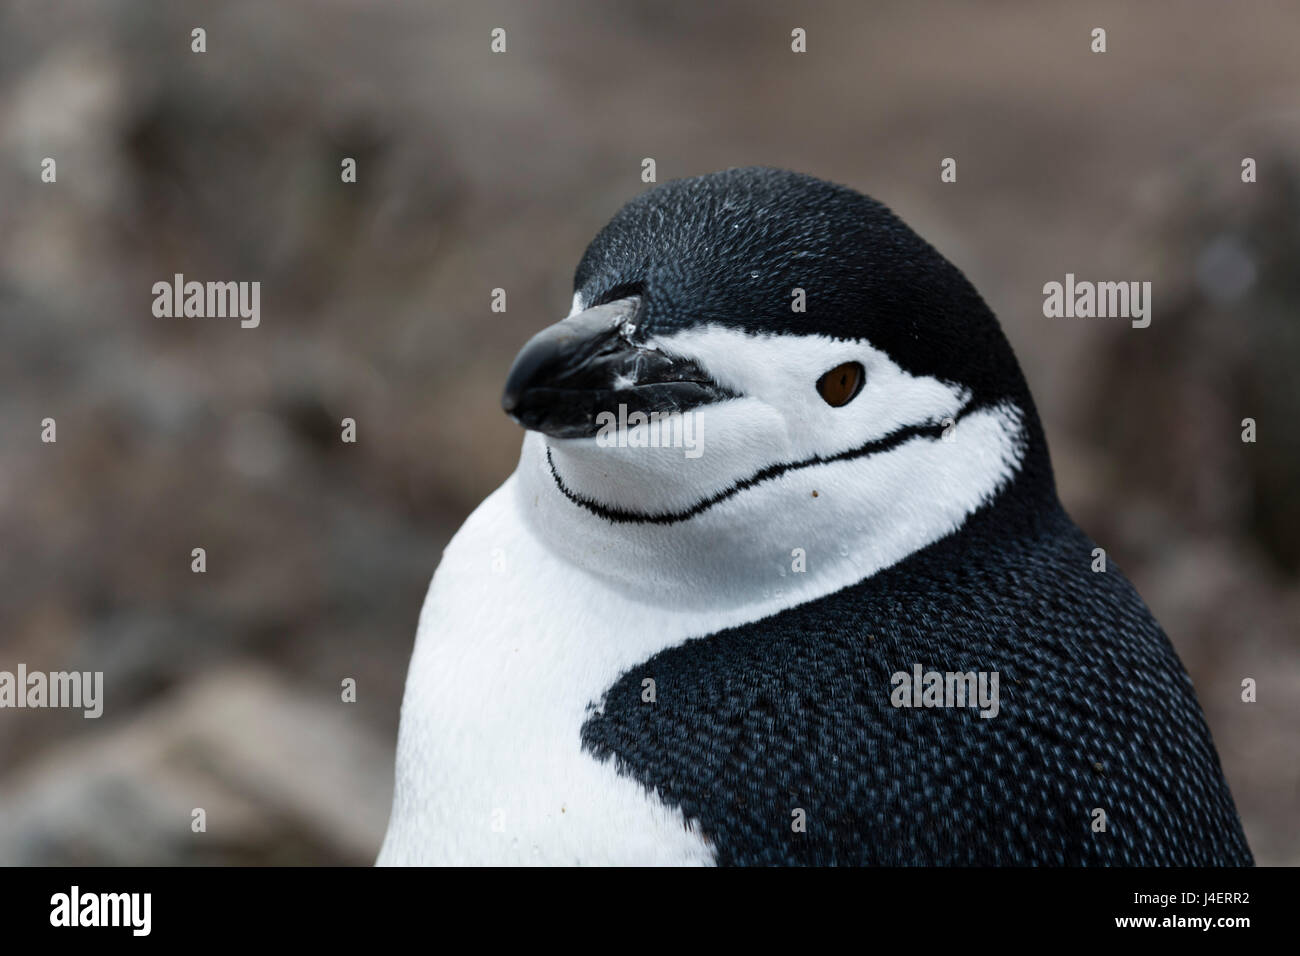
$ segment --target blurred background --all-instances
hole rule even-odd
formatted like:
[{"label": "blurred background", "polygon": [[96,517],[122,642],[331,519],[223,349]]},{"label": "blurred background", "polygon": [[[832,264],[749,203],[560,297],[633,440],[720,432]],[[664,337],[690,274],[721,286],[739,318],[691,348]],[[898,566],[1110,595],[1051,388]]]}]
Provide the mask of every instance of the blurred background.
[{"label": "blurred background", "polygon": [[[0,864],[371,863],[386,825],[400,694],[424,591],[450,533],[513,468],[522,434],[498,409],[505,370],[526,337],[568,312],[573,270],[587,242],[622,203],[642,190],[641,159],[655,158],[659,181],[738,165],[775,164],[849,184],[886,202],[968,274],[1002,320],[1040,403],[1065,506],[1138,586],[1191,671],[1259,863],[1300,864],[1300,133],[1300,11],[1294,4],[1197,2],[1127,4],[901,3],[478,2],[7,0],[0,20],[0,670],[103,670],[106,708],[98,721],[74,711],[0,710]],[[1153,282],[1153,325],[1138,332],[1123,321],[1044,319],[1042,285],[1069,272],[1081,278]],[[193,280],[261,281],[261,324],[153,317],[151,285],[180,271]],[[1242,678],[1258,680],[1258,703],[1240,702]],[[1106,28],[1108,53],[1090,53],[1092,28]],[[958,182],[940,183],[942,158],[958,160]],[[1241,183],[1241,158],[1257,160],[1258,183]],[[357,420],[357,443],[339,441],[341,418]],[[1258,442],[1240,442],[1242,418],[1257,419]],[[342,158],[357,159],[357,183],[340,182]],[[191,573],[192,548],[207,549],[207,573]],[[807,30],[807,54],[789,51],[794,27]],[[39,441],[44,417],[57,420],[57,444]],[[357,680],[357,703],[340,702],[340,681]],[[192,808],[207,810],[207,833],[191,833]],[[57,184],[39,179],[45,156],[57,159]],[[489,52],[494,27],[506,29],[507,53]],[[489,311],[495,287],[507,289],[508,312]],[[206,29],[207,53],[191,53],[192,28]]]}]

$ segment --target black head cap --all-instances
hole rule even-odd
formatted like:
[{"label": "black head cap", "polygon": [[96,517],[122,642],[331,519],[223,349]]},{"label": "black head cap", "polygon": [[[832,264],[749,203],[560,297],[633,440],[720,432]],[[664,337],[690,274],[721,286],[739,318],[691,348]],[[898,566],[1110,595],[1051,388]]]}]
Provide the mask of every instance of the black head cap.
[{"label": "black head cap", "polygon": [[[701,323],[715,323],[756,333],[821,334],[840,339],[867,339],[911,374],[932,376],[969,387],[977,405],[1012,397],[1028,406],[1028,394],[1017,361],[993,314],[961,272],[880,203],[850,189],[802,174],[752,166],[666,183],[627,203],[590,243],[578,267],[574,284],[587,308],[637,292],[644,300],[637,324],[640,335],[663,335]],[[792,311],[793,289],[805,289],[806,312]]]}]

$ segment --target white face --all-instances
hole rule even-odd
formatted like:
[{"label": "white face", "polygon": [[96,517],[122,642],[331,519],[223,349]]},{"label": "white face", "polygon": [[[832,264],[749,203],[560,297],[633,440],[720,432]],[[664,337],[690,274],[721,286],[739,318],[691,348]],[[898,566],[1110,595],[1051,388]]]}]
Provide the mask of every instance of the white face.
[{"label": "white face", "polygon": [[[684,513],[722,494],[741,495],[748,489],[735,491],[772,467],[788,466],[786,473],[852,453],[910,426],[954,426],[970,394],[959,386],[905,373],[886,354],[861,341],[839,341],[822,336],[754,335],[713,325],[651,340],[650,345],[670,355],[692,358],[720,383],[743,397],[693,409],[683,430],[696,448],[636,447],[629,435],[628,447],[608,447],[590,439],[551,442],[569,467],[556,470],[567,487],[580,496],[625,512],[659,516]],[[817,382],[825,372],[851,361],[862,364],[866,379],[857,395],[840,407],[831,406],[818,391]]]},{"label": "white face", "polygon": [[[685,603],[764,601],[772,595],[818,596],[859,581],[959,527],[970,513],[992,498],[1014,476],[1022,457],[1022,414],[1012,403],[966,411],[969,391],[956,384],[906,373],[888,355],[864,341],[839,341],[822,336],[758,335],[711,325],[650,339],[648,345],[675,356],[689,357],[739,397],[693,409],[687,434],[698,447],[639,447],[631,429],[621,447],[590,438],[559,440],[529,433],[519,471],[521,494],[532,496],[527,515],[558,552],[604,579],[618,581],[627,592],[669,592]],[[816,383],[828,370],[849,362],[861,363],[866,378],[856,396],[837,408],[823,398]],[[794,571],[793,550],[807,553],[807,571]]]}]

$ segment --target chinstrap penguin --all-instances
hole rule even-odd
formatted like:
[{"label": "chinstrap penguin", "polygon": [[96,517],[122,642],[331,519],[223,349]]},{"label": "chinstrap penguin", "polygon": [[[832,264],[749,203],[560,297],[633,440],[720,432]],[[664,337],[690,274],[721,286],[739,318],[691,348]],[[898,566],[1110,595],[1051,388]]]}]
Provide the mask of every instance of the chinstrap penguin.
[{"label": "chinstrap penguin", "polygon": [[[992,312],[960,272],[876,200],[812,177],[771,169],[739,169],[660,185],[627,204],[593,240],[577,269],[571,315],[525,344],[507,378],[503,406],[527,430],[517,471],[469,517],[446,549],[422,610],[402,708],[392,814],[380,864],[844,864],[1245,865],[1253,861],[1190,680],[1157,622],[1115,565],[1094,572],[1094,546],[1058,503],[1043,431],[1019,365]],[[1000,706],[988,719],[969,707],[896,707],[893,676],[915,669],[1000,675]],[[690,458],[678,442],[649,442],[635,413],[691,419],[700,454]],[[616,412],[635,426],[620,445],[598,440]]]}]

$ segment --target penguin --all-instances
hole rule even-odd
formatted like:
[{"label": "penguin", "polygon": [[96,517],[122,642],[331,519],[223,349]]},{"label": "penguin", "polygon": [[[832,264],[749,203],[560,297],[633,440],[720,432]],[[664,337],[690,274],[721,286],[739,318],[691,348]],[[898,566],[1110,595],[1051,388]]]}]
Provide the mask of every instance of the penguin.
[{"label": "penguin", "polygon": [[447,546],[421,611],[401,712],[391,817],[378,864],[1251,866],[1253,859],[1192,684],[1170,642],[1132,585],[1068,516],[1057,497],[1046,439],[1024,376],[995,316],[961,272],[882,204],[849,188],[781,169],[742,168],[661,184],[627,203],[593,239],[577,267],[570,315],[526,343],[506,377],[502,406],[526,430],[517,470],[476,509]]}]

